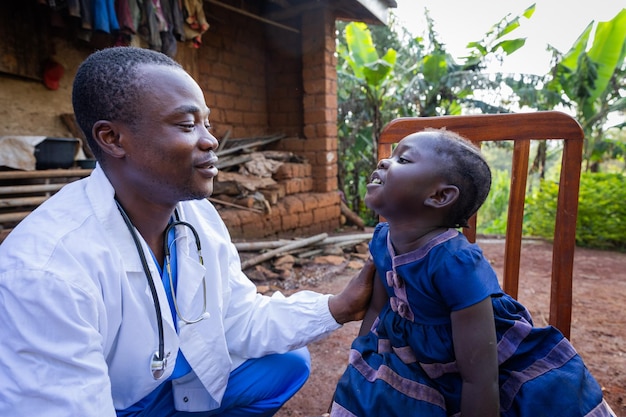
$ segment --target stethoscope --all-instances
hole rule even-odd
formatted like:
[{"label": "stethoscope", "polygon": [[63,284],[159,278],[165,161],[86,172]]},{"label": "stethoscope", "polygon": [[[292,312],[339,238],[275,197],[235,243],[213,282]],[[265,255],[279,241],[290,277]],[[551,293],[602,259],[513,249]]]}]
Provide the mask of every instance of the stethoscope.
[{"label": "stethoscope", "polygon": [[[158,300],[158,295],[147,260],[138,235],[129,217],[119,202],[115,199],[116,204],[132,237],[141,261],[144,272],[149,285],[154,305],[157,321],[159,344],[158,351],[153,354],[151,362],[151,371],[154,379],[159,379],[163,376],[167,363],[167,358],[165,354],[163,322],[162,312]],[[188,228],[193,233],[200,264],[204,266],[199,235],[195,229],[190,223],[180,220],[178,210],[174,209],[174,221],[170,222],[164,232],[164,243],[165,265],[168,273],[171,293],[176,313],[179,319],[188,324],[192,324],[197,323],[210,316],[207,310],[206,276],[203,276],[203,312],[196,319],[187,319],[181,313],[177,303],[176,292],[171,271],[170,254],[170,248],[168,244],[168,236],[171,230],[178,226],[183,226]]]}]

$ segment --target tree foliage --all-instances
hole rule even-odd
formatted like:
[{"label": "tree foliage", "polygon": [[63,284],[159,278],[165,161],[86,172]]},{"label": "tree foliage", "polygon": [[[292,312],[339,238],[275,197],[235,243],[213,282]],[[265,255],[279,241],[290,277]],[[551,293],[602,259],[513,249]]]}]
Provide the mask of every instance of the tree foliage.
[{"label": "tree foliage", "polygon": [[[460,114],[463,107],[484,112],[507,112],[506,108],[485,102],[474,95],[474,91],[498,88],[501,80],[483,73],[488,58],[511,54],[524,45],[525,39],[503,39],[519,26],[519,17],[507,16],[490,28],[483,38],[468,45],[469,55],[457,63],[438,38],[432,19],[426,14],[428,27],[426,37],[413,37],[402,31],[394,31],[394,25],[374,27],[359,23],[339,24],[337,37],[338,71],[338,132],[340,143],[339,184],[349,206],[368,220],[373,220],[373,213],[369,213],[362,202],[367,179],[377,163],[376,144],[383,126],[394,118],[401,116],[431,116],[453,114]],[[534,11],[534,4],[521,16],[528,19]]]},{"label": "tree foliage", "polygon": [[622,123],[615,126],[607,126],[610,115],[626,112],[626,9],[622,9],[615,17],[606,22],[590,22],[567,52],[563,54],[554,48],[550,48],[553,55],[552,68],[549,73],[542,76],[520,76],[506,80],[518,96],[520,105],[542,110],[554,109],[559,105],[573,110],[585,133],[584,169],[595,172],[599,171],[601,164],[623,154],[626,142],[614,140],[607,136],[607,128],[622,129],[626,124]]},{"label": "tree foliage", "polygon": [[[578,246],[626,251],[626,205],[622,204],[626,196],[626,179],[622,174],[614,173],[583,173],[581,179],[580,193],[576,235],[576,241]],[[558,183],[554,181],[544,180],[538,188],[527,198],[524,223],[524,235],[548,238],[553,238],[556,207],[556,201],[558,190]]]},{"label": "tree foliage", "polygon": [[[494,113],[526,108],[538,110],[569,109],[580,122],[585,133],[584,170],[594,172],[602,169],[616,174],[582,174],[577,244],[595,247],[625,249],[623,204],[624,176],[618,172],[626,173],[626,123],[607,126],[610,116],[626,112],[626,8],[608,22],[590,23],[567,52],[563,54],[551,46],[552,56],[551,70],[546,74],[486,74],[487,62],[501,60],[523,47],[525,40],[510,37],[524,19],[531,18],[535,9],[533,4],[519,16],[508,15],[492,26],[479,41],[468,42],[466,56],[456,62],[438,38],[434,23],[426,13],[427,25],[424,36],[411,36],[393,26],[367,26],[363,24],[339,24],[338,30],[339,174],[339,183],[349,206],[372,225],[376,218],[362,204],[366,183],[377,162],[376,144],[383,126],[394,118],[402,116],[436,116],[475,112]],[[556,184],[550,181],[554,174],[551,164],[560,157],[561,150],[542,140],[533,150],[537,153],[530,171],[536,173],[531,180],[525,218],[525,234],[550,236],[553,231],[553,213],[556,203]],[[494,184],[491,194],[479,213],[479,225],[483,233],[502,233],[506,228],[506,219],[502,216],[508,203],[508,167],[490,160],[494,173]],[[498,101],[486,101],[487,94],[499,97]]]}]

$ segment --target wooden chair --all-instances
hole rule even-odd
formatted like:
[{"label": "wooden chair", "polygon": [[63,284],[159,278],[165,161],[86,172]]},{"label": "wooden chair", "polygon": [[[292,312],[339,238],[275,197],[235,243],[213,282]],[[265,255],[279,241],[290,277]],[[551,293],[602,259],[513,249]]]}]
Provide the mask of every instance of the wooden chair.
[{"label": "wooden chair", "polygon": [[[553,246],[549,323],[558,328],[566,337],[570,338],[572,301],[572,282],[578,200],[584,135],[577,121],[564,113],[552,111],[530,113],[398,118],[389,123],[382,132],[378,146],[378,159],[390,156],[392,146],[408,134],[428,128],[445,128],[460,134],[478,145],[488,141],[512,141],[514,146],[512,166],[510,195],[505,243],[503,289],[517,299],[518,293],[523,214],[527,180],[530,144],[532,140],[563,140],[563,151]],[[470,241],[476,242],[476,215],[470,221],[471,228],[463,230]]]}]

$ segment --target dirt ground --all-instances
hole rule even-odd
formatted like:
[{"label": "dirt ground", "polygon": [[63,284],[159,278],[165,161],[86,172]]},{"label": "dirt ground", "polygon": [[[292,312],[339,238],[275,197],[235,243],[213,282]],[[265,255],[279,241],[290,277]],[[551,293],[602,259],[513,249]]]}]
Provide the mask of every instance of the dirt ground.
[{"label": "dirt ground", "polygon": [[[571,341],[603,388],[606,399],[619,417],[626,417],[626,314],[623,309],[626,304],[626,254],[577,248],[574,267],[574,288]],[[277,417],[322,415],[328,408],[335,385],[346,365],[351,342],[358,331],[359,323],[349,323],[326,339],[309,345],[312,358],[312,375],[303,388],[277,413]],[[549,313],[549,296],[551,257],[551,245],[542,241],[531,240],[524,243],[522,253],[519,299],[531,312],[537,325],[546,325]],[[361,259],[346,256],[346,261],[337,265],[318,263],[302,264],[294,278],[284,280],[279,286],[286,287],[282,292],[289,293],[299,289],[310,289],[320,292],[337,293],[356,272]],[[502,273],[504,246],[501,240],[479,239],[478,242],[500,277]]]}]

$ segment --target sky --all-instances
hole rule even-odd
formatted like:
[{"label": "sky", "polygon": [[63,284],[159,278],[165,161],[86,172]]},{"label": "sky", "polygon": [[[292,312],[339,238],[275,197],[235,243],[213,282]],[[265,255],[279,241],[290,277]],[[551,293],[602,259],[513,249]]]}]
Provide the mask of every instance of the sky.
[{"label": "sky", "polygon": [[[545,49],[548,43],[563,53],[567,52],[579,36],[591,21],[607,21],[614,17],[622,8],[626,8],[626,0],[572,0],[535,0],[536,8],[534,15],[529,19],[522,18],[520,27],[511,34],[511,38],[526,37],[526,46],[506,58],[502,67],[493,68],[497,71],[506,72],[545,74],[549,71],[550,55]],[[425,22],[423,15],[424,7],[428,8],[441,42],[447,45],[449,51],[456,57],[463,56],[467,42],[479,40],[494,24],[507,15],[518,16],[527,8],[533,4],[532,0],[524,2],[517,0],[397,0],[398,8],[393,11],[406,28],[415,35],[424,35]]]}]

